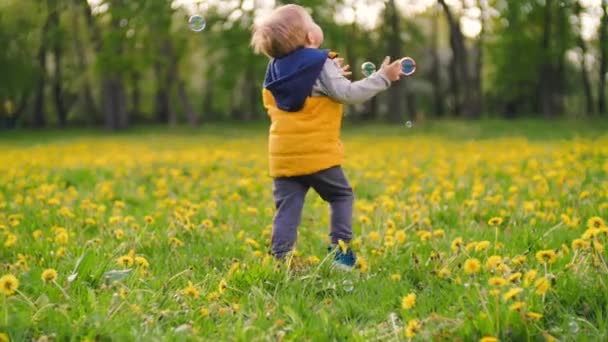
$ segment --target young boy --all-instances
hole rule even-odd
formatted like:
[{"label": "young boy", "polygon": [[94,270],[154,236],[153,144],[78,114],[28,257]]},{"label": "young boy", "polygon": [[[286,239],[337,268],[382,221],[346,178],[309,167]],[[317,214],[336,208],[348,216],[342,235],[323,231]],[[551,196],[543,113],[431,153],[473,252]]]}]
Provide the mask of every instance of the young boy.
[{"label": "young boy", "polygon": [[[330,239],[334,250],[341,240],[346,244],[352,239],[352,225],[353,191],[341,167],[344,151],[339,137],[344,104],[362,103],[389,88],[392,82],[399,80],[401,72],[399,61],[390,64],[390,57],[386,58],[379,71],[364,80],[351,82],[343,76],[348,74],[348,65],[342,68],[340,61],[334,61],[336,54],[318,48],[323,42],[323,32],[303,7],[296,5],[286,5],[280,7],[254,28],[251,44],[257,53],[263,53],[271,59],[267,69],[263,93],[263,102],[271,120],[269,135],[269,162],[270,174],[273,178],[273,194],[277,211],[273,221],[272,252],[276,259],[283,259],[292,249],[296,240],[306,193],[311,187],[331,206],[331,222]],[[335,255],[334,265],[351,270],[357,258],[351,249],[338,248]]]}]

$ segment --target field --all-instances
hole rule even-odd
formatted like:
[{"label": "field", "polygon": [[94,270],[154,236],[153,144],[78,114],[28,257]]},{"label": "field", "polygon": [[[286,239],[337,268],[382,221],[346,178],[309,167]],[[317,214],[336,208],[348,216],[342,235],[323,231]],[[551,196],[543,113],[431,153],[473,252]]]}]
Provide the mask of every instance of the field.
[{"label": "field", "polygon": [[271,182],[267,175],[265,126],[230,127],[222,124],[197,130],[149,128],[113,135],[85,131],[11,133],[0,137],[0,341],[45,340],[241,340],[450,340],[477,341],[608,340],[608,273],[606,245],[608,238],[608,139],[606,123],[479,122],[473,123],[446,122],[421,126],[346,128],[344,139],[349,161],[343,166],[355,189],[355,239],[351,244],[360,257],[356,270],[349,273],[332,270],[327,256],[328,206],[312,191],[308,196],[294,256],[287,265],[276,264],[267,253],[273,212]]}]

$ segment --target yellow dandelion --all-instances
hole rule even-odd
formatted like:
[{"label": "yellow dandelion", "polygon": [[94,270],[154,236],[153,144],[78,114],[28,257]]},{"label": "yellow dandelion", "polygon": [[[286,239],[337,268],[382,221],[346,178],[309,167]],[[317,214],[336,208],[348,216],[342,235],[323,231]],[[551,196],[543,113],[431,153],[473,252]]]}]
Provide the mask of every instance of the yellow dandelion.
[{"label": "yellow dandelion", "polygon": [[251,238],[246,238],[245,241],[245,243],[254,248],[257,249],[260,247],[260,244],[255,240]]},{"label": "yellow dandelion", "polygon": [[587,227],[591,229],[592,228],[598,229],[601,228],[605,227],[605,223],[603,219],[597,216],[596,216],[589,218],[587,222]]},{"label": "yellow dandelion", "polygon": [[480,251],[484,251],[488,249],[490,245],[490,242],[488,241],[481,241],[477,243],[475,247],[475,251],[480,252]]},{"label": "yellow dandelion", "polygon": [[208,317],[210,313],[209,309],[204,307],[200,309],[199,312],[202,317]]},{"label": "yellow dandelion", "polygon": [[39,240],[41,238],[43,234],[42,230],[38,229],[32,232],[32,236],[35,240]]},{"label": "yellow dandelion", "polygon": [[440,238],[441,237],[445,236],[445,231],[443,229],[439,229],[434,231],[433,232],[433,236],[436,237]]},{"label": "yellow dandelion", "polygon": [[130,267],[132,266],[134,262],[134,258],[130,255],[122,255],[124,256],[120,256],[117,260],[117,264],[124,267]]},{"label": "yellow dandelion", "polygon": [[406,240],[406,234],[404,230],[400,230],[396,232],[395,237],[395,238],[399,244],[404,244]]},{"label": "yellow dandelion", "polygon": [[396,281],[397,282],[401,280],[401,275],[399,274],[392,274],[390,277],[390,278],[392,281]]},{"label": "yellow dandelion", "polygon": [[147,224],[153,224],[155,221],[154,217],[149,215],[146,215],[144,218],[144,222]]},{"label": "yellow dandelion", "polygon": [[184,243],[182,241],[175,237],[171,237],[169,240],[169,242],[172,246],[176,247],[180,247],[184,245]]},{"label": "yellow dandelion", "polygon": [[15,245],[17,241],[17,237],[15,234],[9,233],[8,233],[6,237],[6,239],[4,243],[4,247],[8,247],[7,248],[11,247]]},{"label": "yellow dandelion", "polygon": [[502,257],[497,255],[493,255],[488,258],[485,265],[487,270],[492,270],[496,268],[502,261]]},{"label": "yellow dandelion", "polygon": [[190,296],[195,298],[199,297],[200,293],[196,286],[195,287],[191,281],[190,282],[189,280],[188,285],[186,288],[182,289],[182,294]]},{"label": "yellow dandelion", "polygon": [[507,280],[501,277],[493,277],[488,280],[488,284],[492,286],[503,286],[507,284]]},{"label": "yellow dandelion", "polygon": [[480,342],[499,342],[499,339],[495,337],[489,336],[487,336],[482,338],[481,337]]},{"label": "yellow dandelion", "polygon": [[545,331],[543,331],[543,338],[544,338],[546,342],[556,342],[559,340],[547,332]]},{"label": "yellow dandelion", "polygon": [[211,292],[207,295],[207,300],[212,301],[217,299],[222,295],[219,292],[215,291]]},{"label": "yellow dandelion", "polygon": [[316,256],[311,256],[307,258],[307,262],[310,264],[315,265],[313,264],[318,264],[320,261],[320,259]]},{"label": "yellow dandelion", "polygon": [[10,342],[10,339],[8,334],[4,333],[0,333],[0,342]]},{"label": "yellow dandelion", "polygon": [[214,225],[213,221],[210,219],[206,219],[202,221],[202,225],[206,228],[212,228]]},{"label": "yellow dandelion", "polygon": [[542,314],[534,312],[526,312],[526,318],[530,319],[531,320],[537,321],[541,319],[543,317]]},{"label": "yellow dandelion", "polygon": [[362,216],[359,216],[359,222],[364,225],[367,225],[371,223],[371,222],[370,218],[364,215],[360,215]]},{"label": "yellow dandelion", "polygon": [[14,275],[10,274],[6,274],[0,278],[0,293],[2,293],[7,296],[10,296],[14,294],[17,290],[19,286],[19,281]]},{"label": "yellow dandelion", "polygon": [[369,233],[369,239],[373,242],[379,241],[380,237],[380,234],[378,232],[374,231],[373,231]]},{"label": "yellow dandelion", "polygon": [[535,270],[529,270],[524,276],[524,286],[526,287],[530,286],[535,279],[536,279],[538,272]]},{"label": "yellow dandelion", "polygon": [[525,306],[525,302],[519,301],[510,305],[509,308],[511,311],[515,311],[520,312],[523,308]]},{"label": "yellow dandelion", "polygon": [[537,279],[534,284],[535,288],[536,288],[535,293],[539,295],[544,295],[551,288],[551,284],[549,280],[546,278],[542,277]]},{"label": "yellow dandelion", "polygon": [[369,266],[365,258],[358,256],[357,259],[355,267],[359,269],[360,272],[364,273],[368,271],[369,267]]},{"label": "yellow dandelion", "polygon": [[598,252],[600,254],[602,254],[604,250],[604,246],[601,242],[597,241],[593,241],[593,246],[594,250]]},{"label": "yellow dandelion", "polygon": [[519,255],[515,257],[512,260],[513,265],[519,266],[526,262],[527,257],[523,255]]},{"label": "yellow dandelion", "polygon": [[44,270],[41,275],[41,279],[46,283],[52,282],[55,281],[58,275],[57,271],[54,269],[51,268]]},{"label": "yellow dandelion", "polygon": [[523,292],[523,289],[518,287],[513,287],[515,288],[512,288],[503,295],[503,301],[505,301],[505,302],[517,297],[519,294]]},{"label": "yellow dandelion", "polygon": [[416,294],[414,293],[409,293],[409,294],[403,297],[402,299],[402,303],[401,305],[403,309],[408,310],[415,306],[416,302]]},{"label": "yellow dandelion", "polygon": [[544,264],[551,264],[555,263],[556,259],[556,255],[555,251],[551,250],[543,250],[536,253],[536,258],[539,263]]},{"label": "yellow dandelion", "polygon": [[417,332],[421,329],[422,325],[421,324],[418,320],[414,319],[413,319],[409,321],[406,329],[405,332],[407,338],[411,338],[415,337]]},{"label": "yellow dandelion", "polygon": [[124,231],[121,229],[116,229],[114,232],[115,237],[117,240],[121,240],[124,236]]},{"label": "yellow dandelion", "polygon": [[509,283],[515,283],[520,281],[522,277],[522,273],[521,272],[517,272],[511,275],[510,275],[508,279]]},{"label": "yellow dandelion", "polygon": [[501,223],[502,225],[503,219],[500,217],[492,217],[488,222],[489,225],[492,226],[499,226]]},{"label": "yellow dandelion", "polygon": [[438,273],[437,272],[438,277],[442,279],[446,278],[450,276],[450,270],[444,267],[445,268],[440,269]]},{"label": "yellow dandelion", "polygon": [[221,294],[223,294],[225,290],[226,290],[228,286],[226,281],[225,279],[221,279],[218,286],[218,292]]},{"label": "yellow dandelion", "polygon": [[475,258],[470,258],[465,261],[464,265],[464,269],[467,274],[473,274],[477,273],[480,269],[481,268],[481,264],[479,260]]},{"label": "yellow dandelion", "polygon": [[59,244],[67,244],[69,239],[69,235],[68,235],[67,231],[63,230],[63,231],[58,232],[55,237],[55,242]]},{"label": "yellow dandelion", "polygon": [[134,258],[134,260],[136,265],[144,269],[149,267],[149,263],[146,258],[141,256],[138,256]]},{"label": "yellow dandelion", "polygon": [[458,237],[454,239],[451,244],[451,248],[454,252],[458,252],[463,246],[464,242],[462,237]]}]

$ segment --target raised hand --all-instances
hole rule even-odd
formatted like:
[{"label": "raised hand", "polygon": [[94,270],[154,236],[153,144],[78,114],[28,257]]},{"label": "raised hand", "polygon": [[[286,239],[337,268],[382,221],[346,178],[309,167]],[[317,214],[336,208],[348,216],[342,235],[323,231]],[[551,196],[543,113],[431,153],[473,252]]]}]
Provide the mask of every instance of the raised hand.
[{"label": "raised hand", "polygon": [[344,77],[349,77],[352,75],[352,71],[350,71],[350,65],[344,65],[344,59],[342,58],[336,58],[332,60],[334,61],[334,63],[340,68]]},{"label": "raised hand", "polygon": [[378,72],[383,74],[392,82],[394,82],[399,80],[401,75],[401,69],[400,60],[397,60],[391,63],[390,58],[391,57],[387,56],[382,64],[380,69]]}]

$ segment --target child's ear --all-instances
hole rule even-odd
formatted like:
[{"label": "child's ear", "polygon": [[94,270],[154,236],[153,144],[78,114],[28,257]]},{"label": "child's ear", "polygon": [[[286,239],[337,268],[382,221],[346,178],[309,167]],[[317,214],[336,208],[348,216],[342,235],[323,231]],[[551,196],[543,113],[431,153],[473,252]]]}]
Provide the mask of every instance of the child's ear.
[{"label": "child's ear", "polygon": [[308,31],[306,37],[306,43],[309,45],[313,45],[315,44],[315,40],[314,35],[312,31]]}]

